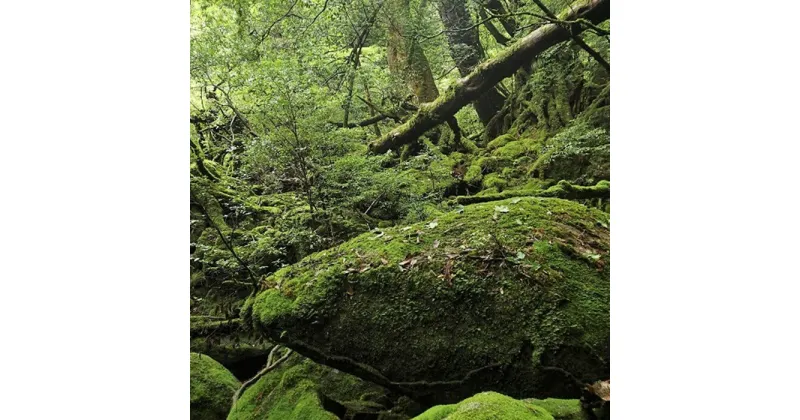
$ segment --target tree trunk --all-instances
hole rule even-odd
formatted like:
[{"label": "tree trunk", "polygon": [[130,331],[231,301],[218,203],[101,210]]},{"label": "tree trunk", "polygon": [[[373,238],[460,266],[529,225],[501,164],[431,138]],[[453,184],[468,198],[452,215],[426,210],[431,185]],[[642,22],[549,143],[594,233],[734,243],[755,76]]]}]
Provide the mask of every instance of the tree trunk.
[{"label": "tree trunk", "polygon": [[[478,28],[473,26],[473,21],[466,7],[465,0],[439,0],[439,14],[446,30],[450,53],[462,77],[467,76],[479,63],[485,59],[485,53],[480,43],[478,32]],[[494,85],[475,101],[474,106],[482,123],[485,127],[502,107],[505,99]],[[489,135],[494,138],[495,132]]]},{"label": "tree trunk", "polygon": [[434,81],[428,61],[421,47],[414,36],[409,8],[409,0],[388,0],[388,44],[387,55],[390,72],[398,76],[404,81],[420,103],[430,102],[436,99],[439,93]]},{"label": "tree trunk", "polygon": [[[543,25],[515,43],[494,59],[478,65],[472,73],[461,79],[442,96],[432,103],[420,107],[420,111],[408,121],[370,144],[370,150],[375,153],[382,153],[413,141],[430,129],[445,121],[463,107],[487,92],[503,79],[512,75],[519,68],[552,46],[571,38],[570,32],[560,24],[551,23]],[[610,0],[580,0],[574,3],[558,16],[563,21],[573,21],[583,19],[595,24],[609,19]],[[572,34],[578,34],[585,29],[582,24],[574,23]]]},{"label": "tree trunk", "polygon": [[498,18],[501,24],[511,37],[513,37],[517,30],[517,25],[515,20],[511,17],[506,16],[508,13],[503,5],[500,0],[487,0],[483,6],[493,14],[491,15],[500,16],[504,16],[499,18]]}]

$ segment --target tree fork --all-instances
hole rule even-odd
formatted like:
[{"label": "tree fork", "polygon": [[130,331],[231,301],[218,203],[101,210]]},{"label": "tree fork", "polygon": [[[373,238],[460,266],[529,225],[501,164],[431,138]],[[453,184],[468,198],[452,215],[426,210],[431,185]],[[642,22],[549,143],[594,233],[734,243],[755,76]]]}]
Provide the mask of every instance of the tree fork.
[{"label": "tree fork", "polygon": [[[570,39],[585,29],[583,25],[576,24],[572,33],[559,24],[551,23],[538,28],[508,48],[496,58],[483,63],[467,76],[461,79],[443,95],[434,101],[420,106],[420,111],[408,121],[370,144],[371,153],[380,154],[415,140],[427,131],[445,121],[463,107],[476,100],[502,80],[514,74],[516,70],[549,48],[559,43]],[[580,0],[574,3],[558,16],[563,21],[572,21],[583,19],[596,24],[609,19],[610,0]]]}]

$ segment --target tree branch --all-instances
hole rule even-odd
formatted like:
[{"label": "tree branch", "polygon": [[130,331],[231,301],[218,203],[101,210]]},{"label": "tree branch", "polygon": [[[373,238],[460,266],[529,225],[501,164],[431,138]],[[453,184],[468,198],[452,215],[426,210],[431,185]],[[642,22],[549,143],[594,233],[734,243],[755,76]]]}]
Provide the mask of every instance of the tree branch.
[{"label": "tree branch", "polygon": [[273,363],[272,362],[274,354],[280,346],[275,345],[269,355],[267,365],[253,377],[243,383],[239,389],[235,392],[232,398],[232,403],[235,404],[246,389],[255,383],[265,375],[276,368],[282,363],[288,359],[292,353],[292,349],[288,349],[286,353],[279,359]]},{"label": "tree branch", "polygon": [[213,220],[203,204],[194,194],[194,193],[190,191],[191,199],[197,203],[206,218],[219,235],[223,243],[242,267],[244,267],[247,271],[248,275],[252,281],[253,291],[257,290],[257,283],[256,276],[249,267],[238,255],[230,243],[225,238],[225,236]]},{"label": "tree branch", "polygon": [[[430,103],[422,105],[419,112],[408,121],[370,144],[370,152],[379,154],[412,142],[429,130],[445,121],[465,106],[478,98],[505,78],[513,75],[516,70],[552,46],[571,38],[571,33],[561,25],[552,23],[543,25],[506,49],[497,57],[481,64],[467,76],[458,80],[446,93]],[[578,0],[562,13],[561,20],[574,20],[580,18],[599,23],[609,18],[610,0]],[[576,35],[584,28],[580,26],[574,30]]]},{"label": "tree branch", "polygon": [[208,322],[196,324],[190,327],[190,337],[193,338],[206,337],[213,334],[228,334],[240,328],[243,324],[241,318],[235,318],[233,319]]},{"label": "tree branch", "polygon": [[[580,38],[577,34],[573,33],[572,29],[564,25],[566,30],[568,30],[573,41],[583,49],[610,73],[610,65],[597,51],[593,49]],[[557,17],[543,4],[541,0],[532,0],[546,15],[552,19],[557,19]]]}]

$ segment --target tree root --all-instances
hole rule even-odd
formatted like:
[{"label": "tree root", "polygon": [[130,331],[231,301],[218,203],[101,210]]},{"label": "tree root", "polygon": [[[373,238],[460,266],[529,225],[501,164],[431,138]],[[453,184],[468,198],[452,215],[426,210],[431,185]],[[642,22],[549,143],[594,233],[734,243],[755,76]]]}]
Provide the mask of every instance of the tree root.
[{"label": "tree root", "polygon": [[602,198],[606,199],[610,198],[610,183],[607,181],[600,181],[594,186],[586,186],[574,185],[566,181],[559,181],[559,183],[545,190],[519,190],[479,196],[462,196],[456,197],[450,202],[463,205],[478,203],[502,200],[515,197],[540,197],[557,198],[573,200]]},{"label": "tree root", "polygon": [[292,353],[292,349],[288,349],[286,353],[279,359],[273,363],[274,356],[280,347],[280,346],[275,345],[269,354],[267,363],[264,368],[251,378],[243,383],[239,389],[234,394],[232,398],[232,404],[235,404],[246,389],[259,380],[265,375],[276,368],[282,363],[287,360]]}]

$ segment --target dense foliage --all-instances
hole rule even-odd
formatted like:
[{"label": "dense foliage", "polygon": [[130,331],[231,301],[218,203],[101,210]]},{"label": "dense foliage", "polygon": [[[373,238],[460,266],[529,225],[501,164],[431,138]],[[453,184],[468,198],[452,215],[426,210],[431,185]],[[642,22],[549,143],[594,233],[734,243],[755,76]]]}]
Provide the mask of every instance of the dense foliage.
[{"label": "dense foliage", "polygon": [[[250,387],[233,418],[251,418],[250,405],[277,419],[301,400],[320,418],[327,418],[336,393],[318,383],[328,371],[323,357],[286,338],[285,329],[336,352],[324,357],[345,357],[400,373],[400,366],[417,369],[397,380],[453,381],[438,374],[462,373],[495,360],[510,361],[518,337],[536,338],[525,318],[553,327],[560,343],[587,343],[579,361],[552,347],[552,360],[579,371],[584,382],[606,379],[607,371],[607,246],[609,199],[609,25],[607,17],[564,21],[570,2],[499,0],[191,0],[191,157],[191,280],[192,350],[215,356],[243,382],[264,368],[273,345],[289,346],[310,359],[294,358]],[[537,31],[562,30],[564,40],[515,67],[514,73],[442,119],[443,123],[387,153],[371,153],[369,145],[428,108],[435,98],[448,95],[484,62],[504,60],[520,41]],[[432,262],[431,273],[402,271],[364,277],[367,296],[345,280],[339,271],[362,270],[357,261],[396,267],[421,247],[447,248],[498,249],[498,244],[484,243],[484,234],[505,239],[499,251],[513,253],[489,271],[506,287],[497,289],[472,272],[473,258],[489,254],[452,251],[454,256]],[[301,291],[313,297],[316,310],[328,313],[353,303],[402,315],[391,322],[349,324],[346,319],[370,319],[375,314],[342,312],[333,322],[304,313],[277,332],[272,322],[251,314],[253,301],[261,313],[282,313],[281,300],[269,298]],[[369,409],[388,418],[409,418],[438,403],[456,404],[462,393],[421,393],[379,382],[386,394]],[[368,337],[403,317],[421,299],[435,298],[420,319],[464,332],[470,350],[440,348],[442,336],[425,336],[425,328],[403,324],[410,336]],[[377,285],[442,282],[441,270],[446,263],[464,272],[463,283],[451,279],[411,297]],[[514,398],[558,396],[577,398],[581,391],[560,383],[548,391],[539,383],[530,386],[466,389],[534,392],[538,395],[509,395]],[[498,335],[468,333],[481,325],[471,318],[458,325],[463,296],[479,299],[475,304]],[[364,245],[374,237],[394,238],[441,223],[441,228],[413,244]],[[506,323],[515,311],[534,311],[529,304],[540,300],[573,322],[556,333],[563,319],[541,312]],[[525,276],[566,283],[543,288],[575,302],[568,305],[544,296]],[[527,403],[485,394],[476,398],[527,413]],[[438,352],[417,360],[378,360],[389,357],[407,357],[423,347],[420,343],[437,343]],[[251,403],[257,389],[283,389],[269,397],[277,403]],[[291,275],[337,250],[342,250],[314,272]],[[606,0],[579,0],[573,9],[609,7]],[[526,229],[536,229],[551,245],[533,245]],[[366,381],[375,380],[344,363],[333,366]],[[384,341],[399,340],[412,347],[401,350],[386,348]],[[350,352],[320,338],[341,336]],[[518,295],[497,300],[494,290],[504,290]],[[532,409],[531,418],[549,418],[545,410]],[[505,215],[509,208],[527,209],[525,215]],[[465,367],[449,371],[441,366],[457,361]],[[547,275],[518,266],[552,269]],[[300,372],[294,389],[288,371]],[[446,410],[462,412],[469,400]],[[381,256],[376,249],[398,247]],[[400,303],[392,295],[412,299]],[[537,348],[535,358],[547,353]]]}]

